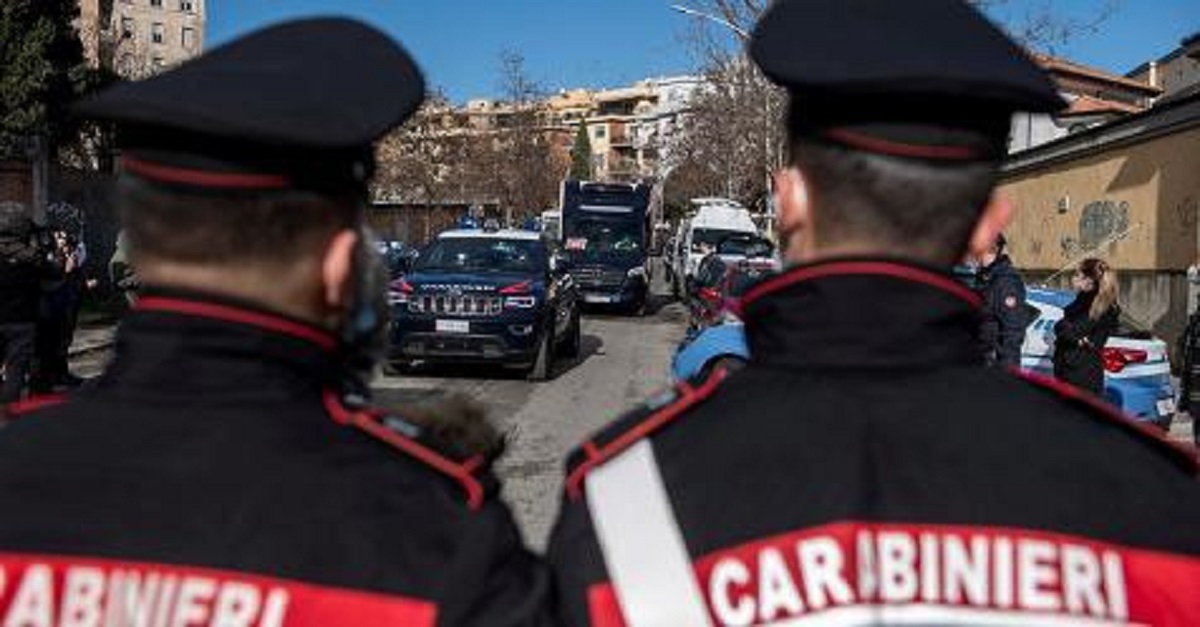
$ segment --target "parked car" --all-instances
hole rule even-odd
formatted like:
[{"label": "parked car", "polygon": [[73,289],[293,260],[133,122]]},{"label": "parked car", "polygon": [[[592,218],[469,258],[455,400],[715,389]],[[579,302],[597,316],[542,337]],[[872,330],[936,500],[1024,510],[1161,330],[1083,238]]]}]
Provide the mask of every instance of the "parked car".
[{"label": "parked car", "polygon": [[[1105,399],[1135,420],[1167,428],[1176,410],[1166,342],[1138,328],[1137,323],[1125,317],[1120,329],[1103,348],[1105,372]],[[719,324],[697,330],[686,338],[677,351],[672,364],[672,375],[677,380],[684,380],[708,373],[718,367],[738,367],[750,361],[750,352],[744,336],[744,325],[731,311],[725,311]],[[1074,298],[1071,292],[1041,288],[1030,288],[1027,293],[1028,302],[1039,311],[1038,316],[1027,329],[1022,351],[1022,369],[1051,375],[1054,341],[1053,326],[1062,316],[1062,309]]]},{"label": "parked car", "polygon": [[530,379],[541,380],[551,375],[554,357],[574,357],[579,353],[581,328],[579,300],[573,278],[539,233],[520,231],[454,230],[440,234],[420,255],[409,274],[392,284],[390,292],[394,320],[391,332],[391,362],[402,367],[421,362],[444,363],[494,363],[525,370]]},{"label": "parked car", "polygon": [[[1118,330],[1102,349],[1105,372],[1104,396],[1109,402],[1137,420],[1156,424],[1164,428],[1168,427],[1175,412],[1175,395],[1171,380],[1167,343],[1141,329],[1135,321],[1123,316]],[[1072,292],[1042,288],[1032,288],[1027,291],[1028,303],[1039,310],[1039,315],[1027,329],[1022,351],[1021,365],[1023,369],[1051,375],[1054,344],[1054,325],[1062,318],[1063,310],[1074,297]]]},{"label": "parked car", "polygon": [[383,259],[392,280],[398,279],[408,273],[419,254],[419,250],[397,240],[380,240],[375,243]]}]

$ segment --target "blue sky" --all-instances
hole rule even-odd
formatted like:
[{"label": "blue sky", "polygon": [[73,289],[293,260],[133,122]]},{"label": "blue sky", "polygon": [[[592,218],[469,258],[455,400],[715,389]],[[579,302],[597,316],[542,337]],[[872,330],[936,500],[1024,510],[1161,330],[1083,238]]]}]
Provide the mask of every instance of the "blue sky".
[{"label": "blue sky", "polygon": [[[689,18],[671,10],[668,5],[683,0],[208,0],[208,48],[258,27],[293,16],[331,13],[356,16],[393,34],[413,53],[431,81],[456,101],[495,95],[500,52],[511,49],[525,55],[530,76],[547,88],[618,86],[643,77],[687,73],[698,65],[685,42]],[[1200,0],[1007,0],[994,12],[997,19],[1018,19],[1038,7],[1051,6],[1069,19],[1087,20],[1100,6],[1116,1],[1117,12],[1094,33],[1079,35],[1070,45],[1054,52],[1078,61],[1120,73],[1172,51],[1184,36],[1200,31]]]}]

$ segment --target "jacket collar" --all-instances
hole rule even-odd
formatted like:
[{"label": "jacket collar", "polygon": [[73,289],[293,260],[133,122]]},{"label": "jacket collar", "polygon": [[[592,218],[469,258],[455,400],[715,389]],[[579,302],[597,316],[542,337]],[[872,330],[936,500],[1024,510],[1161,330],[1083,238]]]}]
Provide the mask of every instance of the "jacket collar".
[{"label": "jacket collar", "polygon": [[808,368],[863,368],[928,367],[982,363],[977,345],[979,296],[945,272],[904,261],[880,259],[837,259],[796,267],[750,290],[742,303],[748,343],[755,362],[769,366]]},{"label": "jacket collar", "polygon": [[261,388],[266,393],[272,386],[263,384],[275,380],[305,387],[334,383],[336,375],[337,340],[329,331],[306,322],[236,299],[187,290],[149,287],[144,290],[135,307],[122,322],[117,335],[116,356],[103,381],[170,391],[218,390]]}]

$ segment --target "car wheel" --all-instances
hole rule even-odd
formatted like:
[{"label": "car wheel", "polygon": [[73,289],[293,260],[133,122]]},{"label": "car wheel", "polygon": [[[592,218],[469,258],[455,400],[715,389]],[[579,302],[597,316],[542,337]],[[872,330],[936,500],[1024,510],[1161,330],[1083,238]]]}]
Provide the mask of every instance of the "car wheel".
[{"label": "car wheel", "polygon": [[701,379],[706,380],[710,378],[719,370],[725,370],[729,375],[744,368],[748,362],[743,358],[732,355],[723,355],[708,361],[701,370]]},{"label": "car wheel", "polygon": [[575,358],[579,356],[581,348],[581,320],[579,312],[577,308],[572,315],[572,321],[561,348],[561,355],[568,358]]},{"label": "car wheel", "polygon": [[535,361],[528,373],[527,378],[532,381],[545,381],[549,379],[552,365],[553,329],[551,325],[544,334],[539,344]]}]

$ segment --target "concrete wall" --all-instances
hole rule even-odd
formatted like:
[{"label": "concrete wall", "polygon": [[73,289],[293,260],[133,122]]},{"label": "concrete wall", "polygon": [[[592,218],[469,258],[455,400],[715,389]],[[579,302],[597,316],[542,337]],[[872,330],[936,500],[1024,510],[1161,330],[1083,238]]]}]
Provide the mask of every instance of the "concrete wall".
[{"label": "concrete wall", "polygon": [[1104,258],[1121,273],[1122,304],[1133,317],[1171,342],[1182,329],[1190,304],[1184,271],[1197,258],[1198,218],[1200,211],[1200,126],[1188,130],[1092,151],[1081,151],[1078,156],[1007,175],[999,189],[1016,207],[1015,221],[1007,233],[1014,262],[1034,281],[1091,255]]},{"label": "concrete wall", "polygon": [[[999,190],[1014,202],[1017,212],[1009,234],[1013,256],[1020,266],[1037,270],[1055,270],[1089,253],[1101,254],[1119,269],[1146,271],[1183,271],[1197,256],[1197,214],[1200,209],[1200,127],[1130,145],[1123,145],[1007,176]],[[1127,230],[1127,237],[1106,246],[1104,241]]]}]

